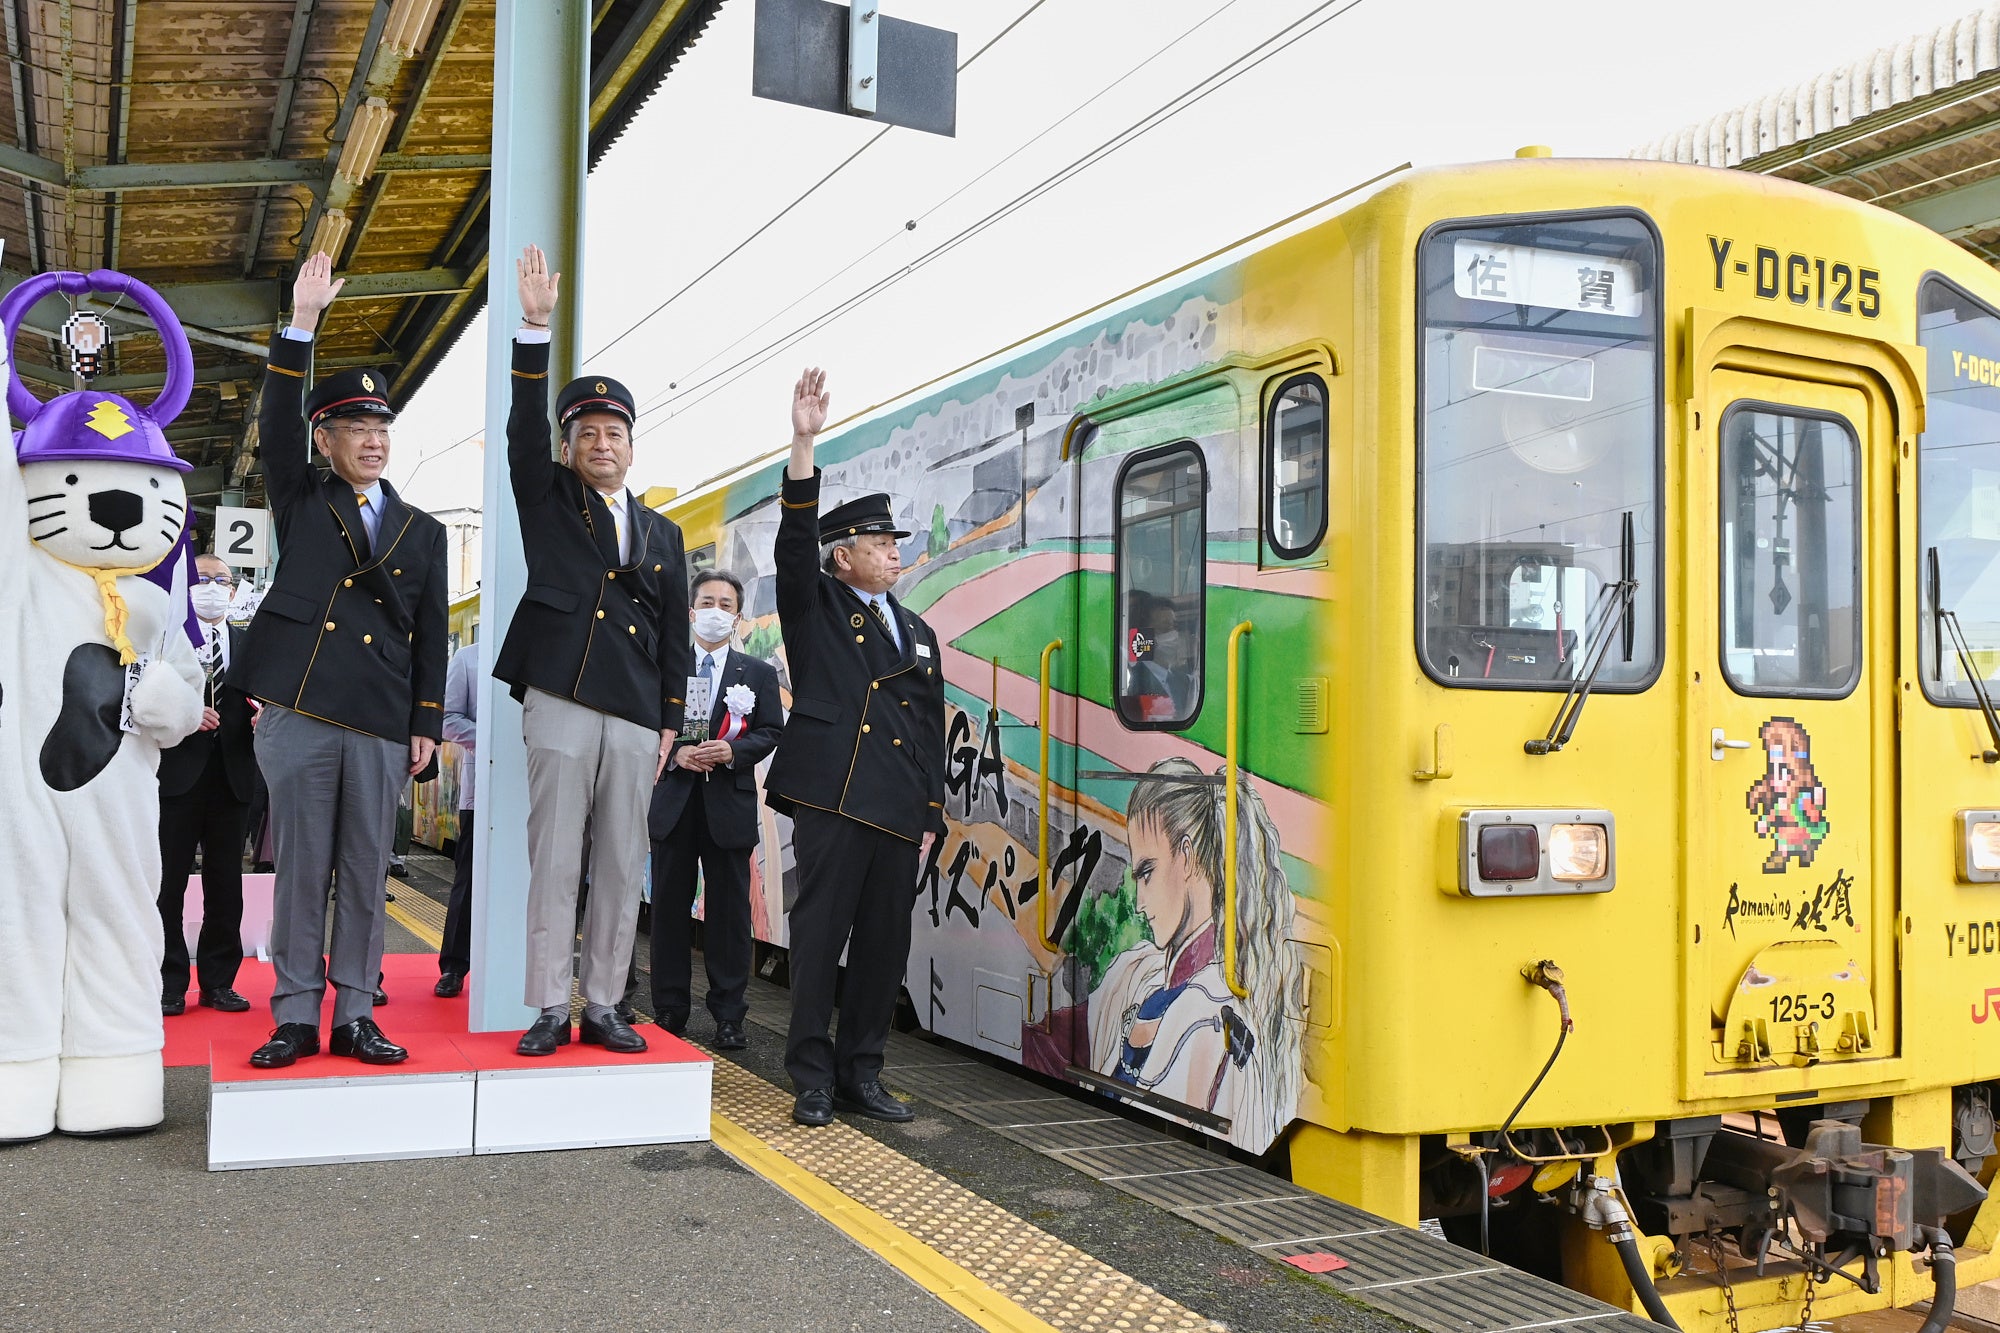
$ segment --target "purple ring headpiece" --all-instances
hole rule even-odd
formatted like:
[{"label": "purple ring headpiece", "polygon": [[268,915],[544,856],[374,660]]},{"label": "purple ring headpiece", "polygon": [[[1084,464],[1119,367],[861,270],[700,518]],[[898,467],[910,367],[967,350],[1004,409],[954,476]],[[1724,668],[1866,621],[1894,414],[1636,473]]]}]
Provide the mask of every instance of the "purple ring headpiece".
[{"label": "purple ring headpiece", "polygon": [[27,311],[46,296],[99,294],[129,296],[153,319],[163,341],[168,367],[164,386],[152,405],[140,409],[120,395],[87,389],[64,393],[44,404],[9,367],[6,395],[8,409],[22,425],[17,452],[18,462],[108,460],[145,462],[189,473],[194,468],[174,452],[163,431],[187,405],[194,379],[192,351],[184,330],[167,302],[152,288],[135,278],[109,269],[86,274],[64,270],[31,277],[0,298],[0,334],[10,350]]}]

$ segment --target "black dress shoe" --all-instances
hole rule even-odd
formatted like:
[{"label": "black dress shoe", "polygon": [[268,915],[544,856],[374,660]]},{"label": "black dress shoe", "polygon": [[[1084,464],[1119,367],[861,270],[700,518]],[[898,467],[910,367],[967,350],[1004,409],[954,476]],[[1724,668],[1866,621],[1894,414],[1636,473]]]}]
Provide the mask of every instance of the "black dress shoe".
[{"label": "black dress shoe", "polygon": [[747,1038],[742,1024],[729,1021],[717,1021],[713,1045],[719,1050],[742,1050],[747,1048]]},{"label": "black dress shoe", "polygon": [[639,1053],[648,1050],[646,1040],[614,1012],[599,1023],[586,1014],[581,1023],[579,1039],[582,1043],[602,1046],[613,1053]]},{"label": "black dress shoe", "polygon": [[351,1056],[366,1064],[386,1065],[400,1063],[408,1059],[408,1050],[388,1041],[372,1018],[363,1017],[335,1028],[330,1035],[329,1053],[338,1056]]},{"label": "black dress shoe", "polygon": [[221,1012],[232,1013],[247,1012],[251,1007],[248,1001],[232,988],[222,987],[201,990],[199,1004]]},{"label": "black dress shoe", "polygon": [[538,1018],[517,1044],[517,1054],[525,1056],[544,1056],[553,1054],[558,1047],[569,1044],[571,1037],[571,1029],[567,1016],[544,1015]]},{"label": "black dress shoe", "polygon": [[373,1006],[381,1007],[389,1003],[389,998],[384,989],[379,985],[373,990],[372,999]]},{"label": "black dress shoe", "polygon": [[186,1003],[185,991],[177,993],[171,990],[163,991],[162,1000],[162,1010],[163,1016],[177,1016],[185,1013]]},{"label": "black dress shoe", "polygon": [[813,1089],[797,1094],[792,1112],[792,1120],[803,1125],[818,1127],[830,1124],[833,1118],[833,1098],[829,1089]]},{"label": "black dress shoe", "polygon": [[386,904],[395,902],[396,898],[394,894],[385,891],[384,900]]},{"label": "black dress shoe", "polygon": [[628,1002],[621,1000],[614,1008],[614,1012],[618,1019],[629,1026],[638,1024],[640,1020],[636,1010]]},{"label": "black dress shoe", "polygon": [[291,1066],[299,1057],[319,1054],[320,1048],[317,1026],[305,1024],[282,1024],[272,1031],[269,1041],[251,1054],[250,1062],[254,1067],[270,1069]]},{"label": "black dress shoe", "polygon": [[654,1021],[657,1025],[672,1035],[679,1037],[684,1035],[688,1017],[685,1013],[675,1013],[671,1011],[656,1008],[656,1017]]},{"label": "black dress shoe", "polygon": [[462,993],[464,974],[448,971],[441,974],[434,988],[434,996],[441,998],[456,998]]},{"label": "black dress shoe", "polygon": [[851,1090],[837,1090],[832,1097],[833,1105],[841,1110],[880,1120],[894,1122],[908,1122],[916,1117],[913,1109],[887,1092],[880,1083],[871,1081]]}]

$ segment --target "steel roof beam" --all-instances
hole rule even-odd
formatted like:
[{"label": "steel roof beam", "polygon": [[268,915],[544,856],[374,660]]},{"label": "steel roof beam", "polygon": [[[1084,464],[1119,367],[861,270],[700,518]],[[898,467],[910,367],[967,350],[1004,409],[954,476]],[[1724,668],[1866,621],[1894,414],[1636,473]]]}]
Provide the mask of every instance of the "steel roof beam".
[{"label": "steel roof beam", "polygon": [[[164,384],[165,371],[128,373],[102,376],[88,382],[87,388],[122,395],[159,388]],[[247,382],[255,380],[263,372],[263,365],[244,362],[197,368],[194,377],[196,384],[213,384],[231,380]],[[16,360],[13,367],[22,378],[68,391],[73,385],[73,377],[67,368]]]},{"label": "steel roof beam", "polygon": [[1948,239],[1957,240],[1976,232],[2000,226],[2000,176],[1944,191],[1900,204],[1887,205],[1891,210],[1931,228]]},{"label": "steel roof beam", "polygon": [[[281,288],[276,280],[239,280],[163,286],[158,291],[184,322],[212,331],[270,330],[281,314]],[[352,275],[347,278],[341,299],[393,299],[458,293],[467,289],[473,279],[466,269],[434,268],[414,271]],[[35,308],[44,314],[38,321],[32,311],[25,325],[36,330],[51,329],[63,303],[53,298]],[[0,274],[0,292],[10,290],[28,275],[10,271]],[[150,321],[127,306],[115,311],[116,317],[149,326]],[[252,349],[261,354],[262,345]]]}]

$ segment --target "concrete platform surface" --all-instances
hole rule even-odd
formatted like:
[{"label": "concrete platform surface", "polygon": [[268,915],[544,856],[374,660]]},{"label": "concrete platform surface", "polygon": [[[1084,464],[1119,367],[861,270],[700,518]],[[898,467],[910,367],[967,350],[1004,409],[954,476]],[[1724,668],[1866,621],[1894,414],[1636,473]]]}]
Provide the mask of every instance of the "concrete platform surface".
[{"label": "concrete platform surface", "polygon": [[0,1329],[20,1333],[368,1330],[452,1333],[459,1330],[830,1330],[963,1331],[974,1326],[764,1180],[708,1144],[292,1168],[211,1175],[204,1164],[205,1070],[176,1068],[168,1074],[167,1126],[155,1134],[123,1140],[48,1139],[0,1153]]}]

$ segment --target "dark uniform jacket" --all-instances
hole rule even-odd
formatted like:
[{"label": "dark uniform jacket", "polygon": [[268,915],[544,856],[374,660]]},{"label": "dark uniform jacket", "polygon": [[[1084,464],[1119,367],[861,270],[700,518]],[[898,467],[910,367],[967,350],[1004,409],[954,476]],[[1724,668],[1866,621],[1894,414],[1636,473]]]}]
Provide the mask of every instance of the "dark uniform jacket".
[{"label": "dark uniform jacket", "polygon": [[[158,779],[162,797],[182,796],[201,778],[213,754],[220,748],[228,785],[236,800],[247,805],[255,794],[258,772],[253,746],[252,709],[248,695],[220,681],[212,705],[221,717],[218,728],[195,732],[180,743],[161,752]],[[232,664],[240,658],[246,635],[243,629],[225,624]]]},{"label": "dark uniform jacket", "polygon": [[547,380],[549,344],[515,343],[513,351],[513,400],[508,423],[509,461],[527,565],[527,583],[491,673],[512,685],[517,700],[529,686],[654,730],[679,729],[683,694],[693,663],[688,626],[688,588],[682,535],[677,525],[626,495],[630,559],[618,559],[616,521],[602,496],[551,456],[551,421]]},{"label": "dark uniform jacket", "polygon": [[831,811],[914,841],[944,828],[945,738],[943,680],[937,639],[925,623],[889,597],[890,609],[902,628],[903,650],[899,650],[859,596],[820,568],[818,526],[819,471],[804,483],[784,475],[780,524],[775,542],[777,601],[794,696],[792,710],[766,781],[767,804],[784,814],[801,805]]},{"label": "dark uniform jacket", "polygon": [[441,737],[443,688],[448,644],[446,534],[438,520],[402,502],[386,481],[381,483],[382,515],[372,549],[352,486],[332,472],[321,477],[311,464],[309,434],[302,412],[304,378],[313,345],[280,333],[273,341],[259,415],[260,455],[278,540],[279,564],[226,679],[248,695],[328,722],[393,741]]},{"label": "dark uniform jacket", "polygon": [[654,790],[649,815],[649,834],[655,841],[669,837],[681,817],[691,795],[698,792],[712,840],[720,848],[749,849],[758,843],[755,768],[778,744],[785,723],[775,668],[732,646],[724,663],[721,680],[716,684],[708,736],[718,737],[726,712],[725,691],[732,685],[744,685],[756,695],[744,735],[730,741],[734,751],[733,766],[702,774],[675,767],[671,761]]}]

